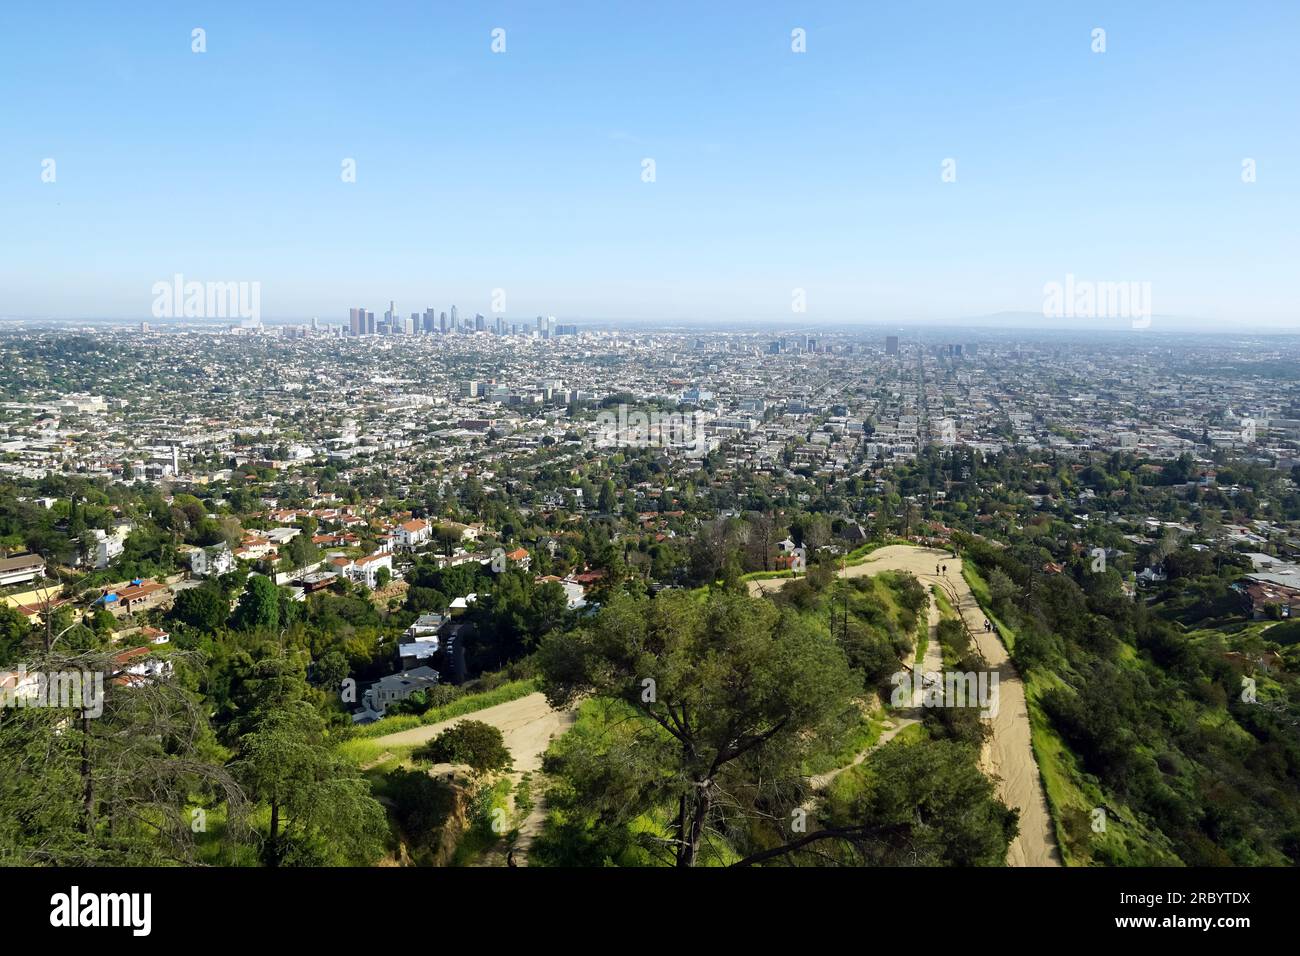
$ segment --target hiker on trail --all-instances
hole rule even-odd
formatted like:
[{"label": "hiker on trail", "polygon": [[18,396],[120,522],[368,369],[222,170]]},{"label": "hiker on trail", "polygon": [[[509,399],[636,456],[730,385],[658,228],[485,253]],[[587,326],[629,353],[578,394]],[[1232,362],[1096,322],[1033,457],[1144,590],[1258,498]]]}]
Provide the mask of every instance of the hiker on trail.
[{"label": "hiker on trail", "polygon": [[942,565],[942,572],[945,576],[946,574],[946,565]]},{"label": "hiker on trail", "polygon": [[940,565],[936,563],[936,575],[940,574]]},{"label": "hiker on trail", "polygon": [[991,631],[991,622],[986,618],[984,625],[986,632]]}]

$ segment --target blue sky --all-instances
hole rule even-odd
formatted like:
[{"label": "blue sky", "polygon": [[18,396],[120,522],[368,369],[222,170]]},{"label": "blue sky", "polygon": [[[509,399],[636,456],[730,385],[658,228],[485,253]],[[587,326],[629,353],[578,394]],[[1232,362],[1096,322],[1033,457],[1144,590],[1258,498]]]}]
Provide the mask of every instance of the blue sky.
[{"label": "blue sky", "polygon": [[[344,320],[350,305],[489,312],[493,288],[505,289],[507,317],[821,322],[947,320],[1005,310],[1040,310],[1046,281],[1150,281],[1154,312],[1300,329],[1300,55],[1300,4],[1287,0],[1086,3],[1078,2],[556,3],[13,3],[0,5],[0,315],[149,318],[152,283],[171,278],[261,281],[264,317]],[[191,53],[192,28],[206,29],[207,53]],[[807,53],[791,52],[793,28],[806,29]],[[491,30],[506,30],[506,53],[491,53]],[[807,313],[792,314],[793,289],[806,289]],[[1256,160],[1257,182],[1241,182],[1242,159]],[[1106,29],[1106,53],[1091,52],[1093,28]],[[343,159],[356,159],[357,182],[341,182]],[[56,182],[41,182],[43,159],[56,160]],[[656,182],[642,182],[642,159],[655,160]],[[956,160],[956,182],[941,181],[941,163]]]}]

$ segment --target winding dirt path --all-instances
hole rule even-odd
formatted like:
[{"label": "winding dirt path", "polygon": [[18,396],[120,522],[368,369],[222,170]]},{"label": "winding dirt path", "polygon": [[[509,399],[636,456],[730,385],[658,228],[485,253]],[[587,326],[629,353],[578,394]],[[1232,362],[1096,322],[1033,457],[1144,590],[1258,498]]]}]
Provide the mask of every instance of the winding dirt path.
[{"label": "winding dirt path", "polygon": [[[1041,778],[1031,744],[1031,731],[1023,682],[999,637],[984,631],[985,616],[961,573],[963,563],[946,551],[906,545],[889,545],[872,552],[865,561],[841,570],[840,577],[870,576],[885,571],[909,571],[928,587],[939,583],[963,618],[988,666],[999,674],[999,709],[993,719],[993,733],[981,756],[982,769],[997,780],[999,796],[1008,805],[1019,810],[1019,833],[1008,849],[1008,866],[1060,866],[1061,862]],[[759,595],[777,591],[793,578],[777,578],[749,581],[750,594]],[[936,625],[934,601],[931,597],[931,623]],[[925,669],[930,671],[931,653],[927,647]],[[946,566],[946,573],[935,574],[936,565]],[[937,640],[932,634],[930,642],[938,653]]]},{"label": "winding dirt path", "polygon": [[[875,742],[857,754],[850,763],[825,773],[814,775],[809,778],[810,790],[819,791],[824,789],[840,774],[862,763],[871,753],[887,744],[906,728],[920,722],[917,716],[901,716],[902,712],[896,711],[889,719],[893,725],[885,728]],[[812,809],[812,800],[805,804],[805,809]]]}]

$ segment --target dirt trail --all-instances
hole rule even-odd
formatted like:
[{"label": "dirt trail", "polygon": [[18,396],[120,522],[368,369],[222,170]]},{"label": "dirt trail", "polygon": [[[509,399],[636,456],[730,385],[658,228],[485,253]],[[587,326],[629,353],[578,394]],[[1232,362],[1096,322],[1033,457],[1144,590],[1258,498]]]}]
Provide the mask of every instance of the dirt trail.
[{"label": "dirt trail", "polygon": [[[985,617],[961,573],[963,563],[946,551],[903,545],[889,545],[874,551],[865,561],[842,570],[841,577],[869,576],[885,571],[909,571],[928,587],[937,583],[946,592],[974,636],[975,644],[991,669],[999,674],[999,709],[993,720],[993,733],[982,754],[982,770],[998,779],[999,795],[1006,804],[1019,810],[1020,833],[1009,847],[1007,864],[1015,866],[1061,866],[1042,782],[1032,748],[1030,725],[1023,683],[1000,638],[983,630]],[[750,594],[759,595],[777,590],[793,578],[778,578],[749,581]],[[927,647],[925,670],[930,670],[931,652]],[[946,566],[946,573],[935,574],[936,565]],[[932,632],[931,643],[938,652],[937,641]],[[932,598],[931,621],[935,612]]]},{"label": "dirt trail", "polygon": [[[534,693],[521,698],[448,720],[407,730],[376,738],[377,742],[386,745],[421,744],[462,720],[478,720],[496,727],[502,731],[504,743],[513,757],[512,785],[517,785],[524,772],[533,772],[533,808],[520,825],[514,856],[517,865],[526,866],[528,851],[535,836],[541,831],[546,811],[537,772],[541,766],[542,756],[553,738],[566,732],[576,719],[574,710],[556,711],[550,707],[542,693]],[[505,851],[491,853],[484,865],[505,865]],[[433,768],[434,772],[451,768],[440,765]]]},{"label": "dirt trail", "polygon": [[[517,866],[528,866],[529,852],[535,839],[542,831],[545,822],[547,811],[544,795],[537,792],[539,788],[537,777],[532,778],[532,796],[534,803],[526,817],[521,821],[516,829],[516,838],[513,843],[504,846],[498,845],[489,850],[476,865],[486,867],[511,865],[510,849],[513,849],[513,863]],[[514,772],[509,775],[513,789],[518,786],[522,773]],[[517,812],[513,791],[510,802],[512,814]]]},{"label": "dirt trail", "polygon": [[575,720],[573,711],[556,711],[551,708],[542,693],[533,693],[521,698],[437,723],[418,727],[375,738],[376,742],[383,745],[401,745],[420,744],[433,738],[446,729],[464,720],[475,720],[495,726],[502,731],[505,745],[513,757],[513,769],[520,773],[539,770],[541,758],[553,737],[564,733]]},{"label": "dirt trail", "polygon": [[[887,744],[907,727],[920,722],[921,718],[920,708],[924,685],[918,684],[913,692],[913,699],[911,708],[894,710],[888,719],[888,724],[874,743],[857,754],[849,764],[809,778],[810,788],[815,792],[825,789],[838,775],[862,763],[871,753]],[[914,648],[913,670],[924,674],[939,673],[942,669],[942,656],[937,637],[937,628],[942,616],[932,592],[929,597],[928,616],[928,640],[923,661],[915,652],[920,647]],[[813,803],[811,799],[804,807],[811,811]]]},{"label": "dirt trail", "polygon": [[[943,670],[942,648],[938,638],[938,625],[942,617],[934,593],[929,591],[928,618],[928,637],[923,660],[914,654],[913,671],[925,677],[934,674],[941,674]],[[924,684],[916,683],[913,692],[913,706],[920,707],[924,691]]]},{"label": "dirt trail", "polygon": [[[889,719],[893,726],[885,728],[874,743],[856,755],[854,759],[848,764],[822,774],[813,775],[809,779],[810,788],[814,791],[823,790],[840,774],[862,763],[871,753],[887,744],[906,728],[919,722],[919,716],[902,716],[902,711],[895,711]],[[811,810],[812,800],[804,808]]]}]

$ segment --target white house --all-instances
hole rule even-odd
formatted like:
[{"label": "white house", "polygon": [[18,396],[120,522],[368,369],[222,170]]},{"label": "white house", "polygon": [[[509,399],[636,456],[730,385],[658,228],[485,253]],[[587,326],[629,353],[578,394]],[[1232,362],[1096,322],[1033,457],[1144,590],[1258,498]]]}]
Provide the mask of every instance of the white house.
[{"label": "white house", "polygon": [[465,613],[471,605],[475,603],[477,599],[477,593],[471,593],[465,596],[458,597],[451,601],[448,610],[450,616],[455,617]]},{"label": "white house", "polygon": [[453,521],[442,522],[442,527],[458,532],[462,541],[468,540],[473,541],[478,539],[482,530],[482,525],[478,524],[464,524]]},{"label": "white house", "polygon": [[562,579],[552,575],[536,578],[538,584],[551,583],[559,584],[565,592],[567,608],[571,610],[576,610],[586,606],[584,586],[571,578]]},{"label": "white house", "polygon": [[392,570],[392,554],[380,552],[352,560],[342,557],[333,559],[332,564],[339,572],[345,574],[354,582],[363,583],[372,590],[378,586],[378,576],[380,568],[387,568],[391,576]]},{"label": "white house", "polygon": [[45,565],[44,559],[38,555],[30,554],[26,554],[18,556],[0,559],[0,586],[6,586],[33,581],[44,575]]},{"label": "white house", "polygon": [[404,700],[416,691],[432,688],[439,683],[439,674],[429,667],[421,666],[382,678],[370,686],[363,696],[364,711],[358,717],[373,719],[383,716],[388,706],[398,701]]},{"label": "white house", "polygon": [[216,576],[227,573],[233,570],[235,566],[235,559],[228,547],[223,545],[210,549],[198,548],[191,552],[191,572],[196,576]]},{"label": "white house", "polygon": [[124,525],[117,528],[110,533],[100,529],[94,529],[95,544],[94,565],[98,571],[106,568],[123,553],[125,539],[130,530],[129,526]]},{"label": "white house", "polygon": [[586,606],[584,586],[570,579],[566,579],[560,582],[566,594],[567,606],[569,610],[574,610],[582,608]]},{"label": "white house", "polygon": [[1148,567],[1137,574],[1137,580],[1141,585],[1148,586],[1158,583],[1162,583],[1167,580],[1167,576],[1162,568],[1158,568]]},{"label": "white house", "polygon": [[153,627],[144,627],[140,632],[142,636],[148,640],[151,644],[158,645],[169,643],[170,637],[169,632]]},{"label": "white house", "polygon": [[409,640],[420,640],[437,634],[445,619],[442,614],[430,612],[421,615],[404,631],[404,637]]},{"label": "white house", "polygon": [[129,684],[143,684],[155,679],[163,679],[171,677],[173,672],[173,663],[165,657],[154,656],[150,647],[144,646],[125,651],[114,656],[113,660],[117,673],[112,680],[116,683]]},{"label": "white house", "polygon": [[425,519],[411,519],[399,525],[395,530],[393,536],[397,546],[406,550],[414,550],[431,541],[433,530],[432,525]]},{"label": "white house", "polygon": [[285,545],[293,538],[301,533],[301,529],[296,527],[279,527],[264,532],[266,539],[270,541],[277,549]]},{"label": "white house", "polygon": [[399,643],[399,654],[403,667],[410,668],[432,658],[440,648],[439,632],[445,620],[443,615],[435,613],[427,613],[422,615],[406,629]]}]

